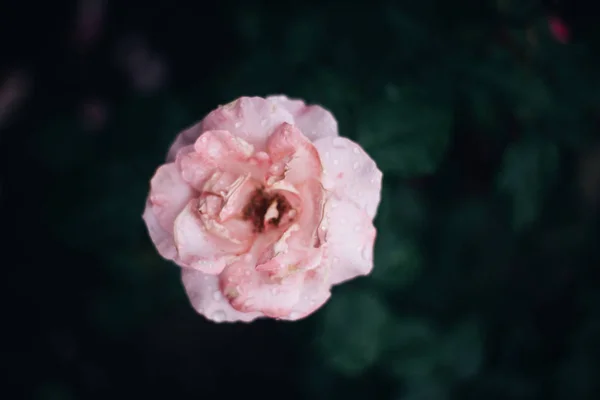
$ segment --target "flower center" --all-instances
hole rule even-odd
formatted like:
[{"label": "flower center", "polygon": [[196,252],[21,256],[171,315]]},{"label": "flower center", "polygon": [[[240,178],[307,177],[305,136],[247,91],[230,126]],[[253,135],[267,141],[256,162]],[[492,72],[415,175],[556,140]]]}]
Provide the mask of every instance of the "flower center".
[{"label": "flower center", "polygon": [[249,220],[253,225],[255,231],[259,233],[263,232],[267,226],[279,227],[284,215],[293,209],[285,197],[279,193],[266,193],[263,188],[259,188],[251,195],[249,201],[243,211],[243,216],[245,220]]}]

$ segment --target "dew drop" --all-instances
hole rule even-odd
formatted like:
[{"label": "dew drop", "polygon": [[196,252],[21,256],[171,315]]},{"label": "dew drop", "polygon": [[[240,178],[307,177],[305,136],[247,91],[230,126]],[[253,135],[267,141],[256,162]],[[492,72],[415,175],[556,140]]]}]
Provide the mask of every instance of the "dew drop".
[{"label": "dew drop", "polygon": [[361,227],[360,225],[356,225],[354,228],[355,233],[356,232],[359,232],[361,228]]},{"label": "dew drop", "polygon": [[235,123],[235,127],[237,128],[241,127],[242,123],[243,122],[239,121]]},{"label": "dew drop", "polygon": [[354,147],[353,149],[353,153],[355,154],[359,154],[360,151],[359,151],[358,147]]},{"label": "dew drop", "polygon": [[267,125],[268,121],[266,118],[264,119],[262,119],[261,122],[261,126],[263,126],[263,127]]},{"label": "dew drop", "polygon": [[353,167],[354,170],[358,170],[360,166],[359,162],[354,162]]},{"label": "dew drop", "polygon": [[216,301],[220,301],[222,299],[222,295],[220,291],[219,292],[218,290],[213,293],[213,299]]},{"label": "dew drop", "polygon": [[336,264],[340,261],[339,257],[333,257],[332,259],[332,263],[335,264]]},{"label": "dew drop", "polygon": [[222,322],[224,321],[226,316],[224,311],[220,310],[218,310],[213,313],[211,317],[215,322]]},{"label": "dew drop", "polygon": [[335,159],[333,162],[334,165],[338,165],[339,164],[339,160]]},{"label": "dew drop", "polygon": [[363,246],[361,250],[361,255],[364,260],[370,260],[371,258],[371,252],[369,248],[369,246]]},{"label": "dew drop", "polygon": [[335,138],[334,138],[332,143],[334,147],[343,147],[345,143],[345,142],[342,138],[338,137],[337,137]]}]

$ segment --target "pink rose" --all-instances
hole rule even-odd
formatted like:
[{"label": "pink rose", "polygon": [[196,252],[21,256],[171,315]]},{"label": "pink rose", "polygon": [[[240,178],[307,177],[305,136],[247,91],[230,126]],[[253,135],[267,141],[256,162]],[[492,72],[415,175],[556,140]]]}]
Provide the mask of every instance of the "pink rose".
[{"label": "pink rose", "polygon": [[151,188],[143,216],[151,238],[160,254],[183,267],[182,280],[194,309],[213,321],[251,321],[260,317],[295,320],[308,316],[324,304],[330,296],[331,286],[370,272],[373,266],[373,248],[376,232],[373,222],[380,199],[382,176],[375,163],[356,143],[338,136],[336,121],[330,112],[318,106],[307,106],[301,101],[275,96],[266,98],[243,97],[208,114],[204,120],[179,134],[169,151],[166,164],[159,167],[151,181]]}]

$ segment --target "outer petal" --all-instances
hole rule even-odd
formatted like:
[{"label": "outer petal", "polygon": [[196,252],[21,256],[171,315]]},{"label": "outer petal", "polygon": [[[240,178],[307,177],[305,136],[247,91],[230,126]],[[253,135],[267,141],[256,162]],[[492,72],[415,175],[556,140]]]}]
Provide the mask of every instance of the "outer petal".
[{"label": "outer petal", "polygon": [[179,256],[178,260],[180,265],[193,268],[209,274],[218,274],[224,269],[226,265],[234,259],[237,254],[247,250],[244,243],[238,244],[221,237],[210,234],[208,229],[201,220],[197,210],[198,202],[192,199],[176,219],[174,226],[174,240],[177,250]]},{"label": "outer petal", "polygon": [[148,202],[145,209],[142,217],[146,224],[149,235],[160,255],[166,259],[173,260],[177,258],[177,253],[171,233],[164,231],[152,209],[152,205]]},{"label": "outer petal", "polygon": [[206,116],[202,123],[202,130],[226,130],[255,146],[259,150],[263,150],[267,139],[278,126],[284,122],[293,123],[294,120],[292,116],[285,108],[280,106],[261,97],[242,97],[234,101],[213,111]]},{"label": "outer petal", "polygon": [[182,210],[192,197],[193,191],[186,182],[182,179],[178,170],[174,163],[169,163],[158,168],[150,183],[151,187],[148,203],[161,226],[163,230],[169,233],[173,233],[173,224],[176,217]]},{"label": "outer petal", "polygon": [[253,260],[241,259],[226,268],[220,276],[220,285],[222,293],[229,299],[231,305],[236,309],[243,312],[259,312],[274,318],[281,318],[289,315],[295,304],[299,301],[305,274],[299,273],[292,274],[282,279],[272,279],[266,273],[256,272]]},{"label": "outer petal", "polygon": [[341,201],[333,195],[326,203],[325,216],[320,228],[320,234],[327,245],[328,257],[331,261],[331,284],[338,284],[344,281],[349,280],[361,275],[368,275],[373,267],[373,252],[376,230],[372,223],[371,218],[363,211],[359,209],[352,203],[348,201]]},{"label": "outer petal", "polygon": [[370,218],[374,218],[380,201],[380,197],[383,173],[378,169],[376,164],[364,151],[359,145],[345,138],[338,137],[336,138],[328,137],[317,140],[314,144],[318,151],[325,170],[323,182],[324,187],[331,190],[341,198],[350,200],[361,209],[365,211]]},{"label": "outer petal", "polygon": [[192,126],[186,129],[179,133],[175,140],[172,144],[168,152],[167,157],[167,162],[173,162],[177,154],[183,147],[188,146],[193,144],[200,135],[202,131],[201,123],[197,123]]},{"label": "outer petal", "polygon": [[267,143],[267,150],[274,165],[274,170],[276,174],[281,173],[285,173],[285,180],[290,183],[295,184],[303,182],[309,179],[320,179],[323,170],[317,149],[313,145],[295,126],[288,124],[282,124],[273,134],[269,139]]},{"label": "outer petal", "polygon": [[320,106],[316,105],[307,106],[304,102],[300,100],[290,99],[285,96],[271,96],[266,99],[271,101],[288,110],[292,115],[294,119],[294,123],[303,133],[307,137],[312,141],[326,137],[334,137],[338,136],[338,126],[336,121],[331,112]]},{"label": "outer petal", "polygon": [[182,281],[191,304],[196,311],[214,322],[250,322],[258,318],[264,317],[261,313],[255,312],[245,313],[235,310],[223,296],[219,288],[219,277],[212,275],[208,275],[192,269],[182,269]]},{"label": "outer petal", "polygon": [[301,294],[299,300],[288,315],[281,319],[294,320],[298,320],[308,316],[324,305],[331,295],[329,278],[327,274],[328,267],[326,267],[324,262],[323,266],[307,273],[303,285]]}]

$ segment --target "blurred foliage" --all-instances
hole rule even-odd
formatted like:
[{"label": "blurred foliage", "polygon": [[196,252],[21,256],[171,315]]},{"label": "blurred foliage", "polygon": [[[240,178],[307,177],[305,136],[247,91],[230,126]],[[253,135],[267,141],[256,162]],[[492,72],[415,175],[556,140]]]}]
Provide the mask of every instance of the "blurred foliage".
[{"label": "blurred foliage", "polygon": [[[20,264],[9,263],[12,315],[25,333],[14,336],[8,359],[21,390],[34,399],[111,398],[237,398],[242,397],[315,399],[492,400],[594,400],[600,392],[600,299],[598,237],[599,168],[592,168],[600,146],[597,123],[600,99],[597,47],[600,39],[597,21],[579,8],[583,3],[500,0],[449,2],[443,0],[297,3],[238,2],[231,0],[191,8],[172,2],[135,3],[109,3],[103,41],[86,56],[65,48],[62,27],[69,25],[67,5],[53,5],[54,18],[32,16],[21,10],[49,38],[30,40],[31,50],[7,46],[7,55],[38,66],[37,91],[2,142],[6,174],[0,198]],[[160,259],[149,241],[141,217],[149,180],[177,132],[201,118],[211,109],[241,95],[266,95],[279,92],[330,108],[338,120],[341,134],[359,142],[385,172],[382,200],[376,221],[375,269],[370,276],[333,289],[331,301],[316,314],[295,324],[261,320],[249,325],[211,325],[193,312],[182,290],[177,269]],[[139,31],[165,58],[172,71],[170,85],[151,94],[136,93],[112,67],[113,48],[130,30]],[[103,98],[109,111],[107,122],[94,132],[84,128],[78,106],[89,94]],[[573,34],[569,44],[557,42],[548,29],[547,15],[561,16]]]}]

